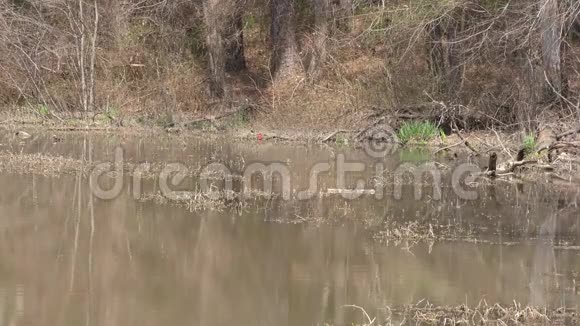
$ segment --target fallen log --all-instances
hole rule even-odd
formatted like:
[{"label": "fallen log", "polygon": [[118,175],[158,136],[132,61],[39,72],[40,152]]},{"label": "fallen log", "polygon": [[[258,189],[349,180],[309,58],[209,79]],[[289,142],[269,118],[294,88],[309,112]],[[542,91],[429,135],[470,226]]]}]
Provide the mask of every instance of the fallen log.
[{"label": "fallen log", "polygon": [[498,170],[498,171],[502,171],[499,173],[505,173],[512,172],[518,167],[531,164],[535,164],[539,162],[536,160],[522,160],[524,161],[519,161],[507,162],[504,166],[500,166]]},{"label": "fallen log", "polygon": [[[539,162],[536,160],[530,160],[510,161],[503,164],[497,165],[497,154],[493,151],[489,157],[487,170],[477,175],[483,175],[489,177],[504,176],[508,176],[513,175],[516,168],[527,165],[536,164]],[[536,165],[540,168],[547,170],[554,170],[550,165]]]},{"label": "fallen log", "polygon": [[[557,140],[557,136],[553,130],[549,127],[543,127],[538,134],[537,141],[536,150],[536,154],[541,155],[543,151],[549,149]],[[552,160],[551,152],[548,150],[547,159],[550,163]]]},{"label": "fallen log", "polygon": [[538,136],[536,142],[537,143],[536,148],[537,148],[536,152],[539,153],[544,150],[550,148],[551,145],[556,142],[557,138],[557,136],[555,132],[549,127],[544,127],[539,131]]}]

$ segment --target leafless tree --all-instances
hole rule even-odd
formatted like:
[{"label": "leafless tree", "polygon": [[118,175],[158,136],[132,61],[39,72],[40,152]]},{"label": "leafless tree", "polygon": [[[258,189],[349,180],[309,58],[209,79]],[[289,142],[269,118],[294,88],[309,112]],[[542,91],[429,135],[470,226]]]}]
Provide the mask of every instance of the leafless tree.
[{"label": "leafless tree", "polygon": [[226,54],[225,69],[229,72],[235,72],[243,70],[246,68],[244,45],[243,20],[243,10],[237,9],[231,18],[231,22],[227,28],[226,39]]},{"label": "leafless tree", "polygon": [[329,31],[329,15],[330,5],[329,0],[311,0],[314,13],[314,52],[309,63],[308,70],[310,75],[314,74],[318,69],[321,64],[323,64],[326,59],[327,53],[326,45]]},{"label": "leafless tree", "polygon": [[552,91],[556,92],[561,94],[564,87],[562,65],[562,40],[564,25],[563,27],[564,20],[559,5],[558,0],[543,0],[540,4],[540,8],[538,14],[541,39],[541,52],[545,79],[548,84],[546,88],[548,94],[552,94],[553,99],[555,95]]},{"label": "leafless tree", "polygon": [[272,47],[272,55],[271,64],[274,77],[278,80],[285,79],[293,75],[299,71],[299,59],[296,39],[295,14],[295,5],[294,0],[271,0],[271,33],[270,35]]},{"label": "leafless tree", "polygon": [[354,12],[353,9],[353,0],[336,0],[335,7],[337,7],[337,25],[339,29],[348,34],[352,29],[353,21],[353,16]]},{"label": "leafless tree", "polygon": [[224,28],[223,1],[219,0],[205,0],[203,4],[204,17],[206,26],[206,42],[208,50],[209,59],[210,81],[209,89],[212,96],[220,98],[225,95],[225,73],[226,57],[224,41]]},{"label": "leafless tree", "polygon": [[461,59],[462,53],[461,45],[465,45],[459,39],[458,35],[462,32],[464,21],[464,15],[463,8],[459,6],[453,10],[427,24],[427,38],[428,42],[427,46],[430,69],[433,74],[438,80],[439,91],[445,94],[452,96],[458,92],[461,84],[464,66]]},{"label": "leafless tree", "polygon": [[74,39],[76,60],[75,67],[79,77],[78,83],[80,102],[82,109],[86,112],[95,110],[95,96],[96,84],[95,73],[97,45],[99,21],[99,11],[98,0],[93,0],[91,4],[84,0],[62,0],[62,9],[66,14],[70,28],[70,32]]}]

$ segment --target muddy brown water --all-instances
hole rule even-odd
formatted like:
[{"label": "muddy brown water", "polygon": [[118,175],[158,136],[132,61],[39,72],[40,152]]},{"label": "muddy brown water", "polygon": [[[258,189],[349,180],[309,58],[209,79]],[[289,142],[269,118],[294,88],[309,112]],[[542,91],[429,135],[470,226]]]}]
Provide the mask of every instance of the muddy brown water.
[{"label": "muddy brown water", "polygon": [[[450,171],[443,171],[442,200],[433,199],[430,185],[425,185],[422,199],[415,199],[410,185],[404,185],[402,199],[396,199],[388,185],[383,199],[368,195],[351,201],[337,196],[299,200],[252,200],[242,208],[192,211],[180,206],[133,199],[128,176],[121,194],[110,201],[93,197],[87,177],[68,174],[57,177],[0,172],[0,318],[9,325],[302,325],[347,325],[364,321],[360,312],[346,305],[357,304],[381,320],[386,314],[386,308],[427,301],[436,305],[478,304],[483,298],[489,303],[511,304],[514,300],[525,305],[577,308],[580,297],[580,223],[579,192],[576,185],[562,188],[539,184],[519,184],[495,182],[477,186],[478,200],[460,199],[448,184]],[[369,157],[361,148],[229,141],[225,139],[185,139],[181,137],[63,134],[63,140],[54,144],[49,134],[22,142],[6,132],[1,138],[0,150],[18,153],[40,153],[101,161],[111,160],[116,146],[123,146],[126,162],[177,162],[196,167],[219,161],[237,172],[252,162],[281,162],[290,168],[293,189],[307,188],[309,170],[315,163],[330,162],[332,170],[319,178],[320,188],[335,188],[336,156],[343,153],[348,161],[362,162],[370,170],[379,161],[387,171],[396,169],[403,162],[419,164],[430,157],[422,152],[397,151],[382,158]],[[414,221],[419,225],[435,225],[437,232],[447,231],[444,241],[376,241],[376,235],[393,223],[404,226]],[[373,173],[366,171],[347,176],[347,184],[352,186],[358,177],[368,181]],[[149,180],[144,188],[155,191],[155,180]]]}]

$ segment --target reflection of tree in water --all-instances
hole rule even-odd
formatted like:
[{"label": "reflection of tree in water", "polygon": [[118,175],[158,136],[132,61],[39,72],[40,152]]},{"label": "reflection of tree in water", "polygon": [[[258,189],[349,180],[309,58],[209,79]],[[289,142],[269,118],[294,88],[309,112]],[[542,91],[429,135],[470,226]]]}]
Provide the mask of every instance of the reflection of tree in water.
[{"label": "reflection of tree in water", "polygon": [[556,232],[556,216],[555,214],[548,217],[540,227],[540,236],[535,246],[534,251],[532,270],[530,284],[530,304],[534,306],[546,306],[546,294],[550,289],[550,284],[552,280],[556,281],[555,277],[556,271],[556,263],[554,251],[554,240]]},{"label": "reflection of tree in water", "polygon": [[[371,315],[380,317],[383,308],[426,299],[436,304],[476,303],[484,296],[488,302],[530,301],[534,305],[553,305],[561,298],[553,291],[556,257],[559,272],[579,270],[580,257],[570,251],[555,256],[551,241],[563,237],[575,240],[580,233],[576,195],[573,207],[547,219],[550,213],[572,203],[570,198],[558,192],[549,192],[540,187],[529,187],[519,194],[504,188],[503,182],[495,189],[483,189],[480,201],[461,201],[446,187],[443,201],[414,201],[412,189],[405,191],[409,196],[397,202],[389,192],[381,201],[369,196],[350,201],[335,197],[316,197],[309,201],[257,201],[235,212],[206,211],[190,212],[179,207],[134,201],[127,191],[114,201],[91,200],[87,181],[78,175],[49,178],[0,174],[0,183],[11,186],[0,188],[0,226],[0,258],[1,266],[0,311],[5,301],[5,316],[21,314],[26,318],[37,320],[40,315],[47,325],[62,324],[152,325],[169,324],[230,325],[306,325],[330,323],[340,326],[363,320],[359,310],[343,307],[351,303],[363,306]],[[542,239],[531,245],[502,246],[498,257],[499,245],[452,242],[436,242],[432,248],[420,243],[409,251],[370,242],[366,228],[382,226],[385,219],[393,217],[408,221],[438,221],[463,227],[474,222],[511,239],[516,231],[528,226],[523,235],[541,233]],[[82,140],[75,144],[74,156],[95,160],[104,145]],[[162,148],[151,152],[166,159],[181,155],[182,151]],[[291,158],[293,169],[302,171],[312,164]],[[225,146],[211,156],[230,157]],[[296,221],[313,218],[310,223],[283,224],[277,222]],[[127,157],[145,155],[128,147]],[[332,223],[316,223],[319,216]],[[191,151],[214,153],[205,148]],[[561,198],[562,203],[555,207],[554,201]],[[577,298],[563,292],[571,301]]]}]

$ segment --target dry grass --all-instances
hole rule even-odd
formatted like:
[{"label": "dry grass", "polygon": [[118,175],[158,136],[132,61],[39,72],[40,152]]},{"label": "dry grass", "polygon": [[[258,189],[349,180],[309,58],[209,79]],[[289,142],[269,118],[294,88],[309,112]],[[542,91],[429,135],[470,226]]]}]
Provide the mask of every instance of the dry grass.
[{"label": "dry grass", "polygon": [[470,307],[464,304],[455,307],[445,306],[436,306],[422,300],[416,304],[408,305],[402,308],[385,307],[385,317],[381,318],[373,317],[372,319],[362,307],[350,305],[344,308],[353,307],[361,310],[366,322],[354,324],[359,326],[382,325],[437,325],[452,326],[461,325],[465,326],[476,325],[504,326],[509,325],[552,325],[575,324],[579,322],[574,309],[561,308],[550,310],[544,307],[536,307],[526,306],[516,302],[511,305],[489,304],[483,299],[476,307]]},{"label": "dry grass", "polygon": [[64,174],[69,174],[88,171],[89,166],[82,162],[84,161],[66,157],[46,155],[38,153],[34,154],[17,154],[6,152],[0,152],[0,172],[10,173],[25,174],[32,173],[47,176],[58,176]]},{"label": "dry grass", "polygon": [[202,191],[184,191],[176,193],[169,197],[159,192],[146,194],[141,196],[140,200],[154,202],[158,204],[169,204],[184,207],[191,211],[210,210],[222,211],[228,209],[242,209],[248,206],[252,201],[263,200],[272,200],[278,196],[260,191],[247,191],[241,192],[215,190],[210,192]]},{"label": "dry grass", "polygon": [[[32,154],[7,152],[0,152],[0,172],[22,174],[34,174],[54,177],[62,175],[71,174],[79,172],[87,174],[96,166],[102,162],[90,162],[68,157],[36,153]],[[124,162],[123,170],[129,177],[138,174],[141,179],[154,179],[158,177],[163,170],[167,167],[168,163],[156,162],[141,164],[137,164],[129,162]],[[202,167],[197,166],[193,167],[189,167],[186,176],[191,177],[198,176]],[[211,175],[206,178],[212,179]]]}]

